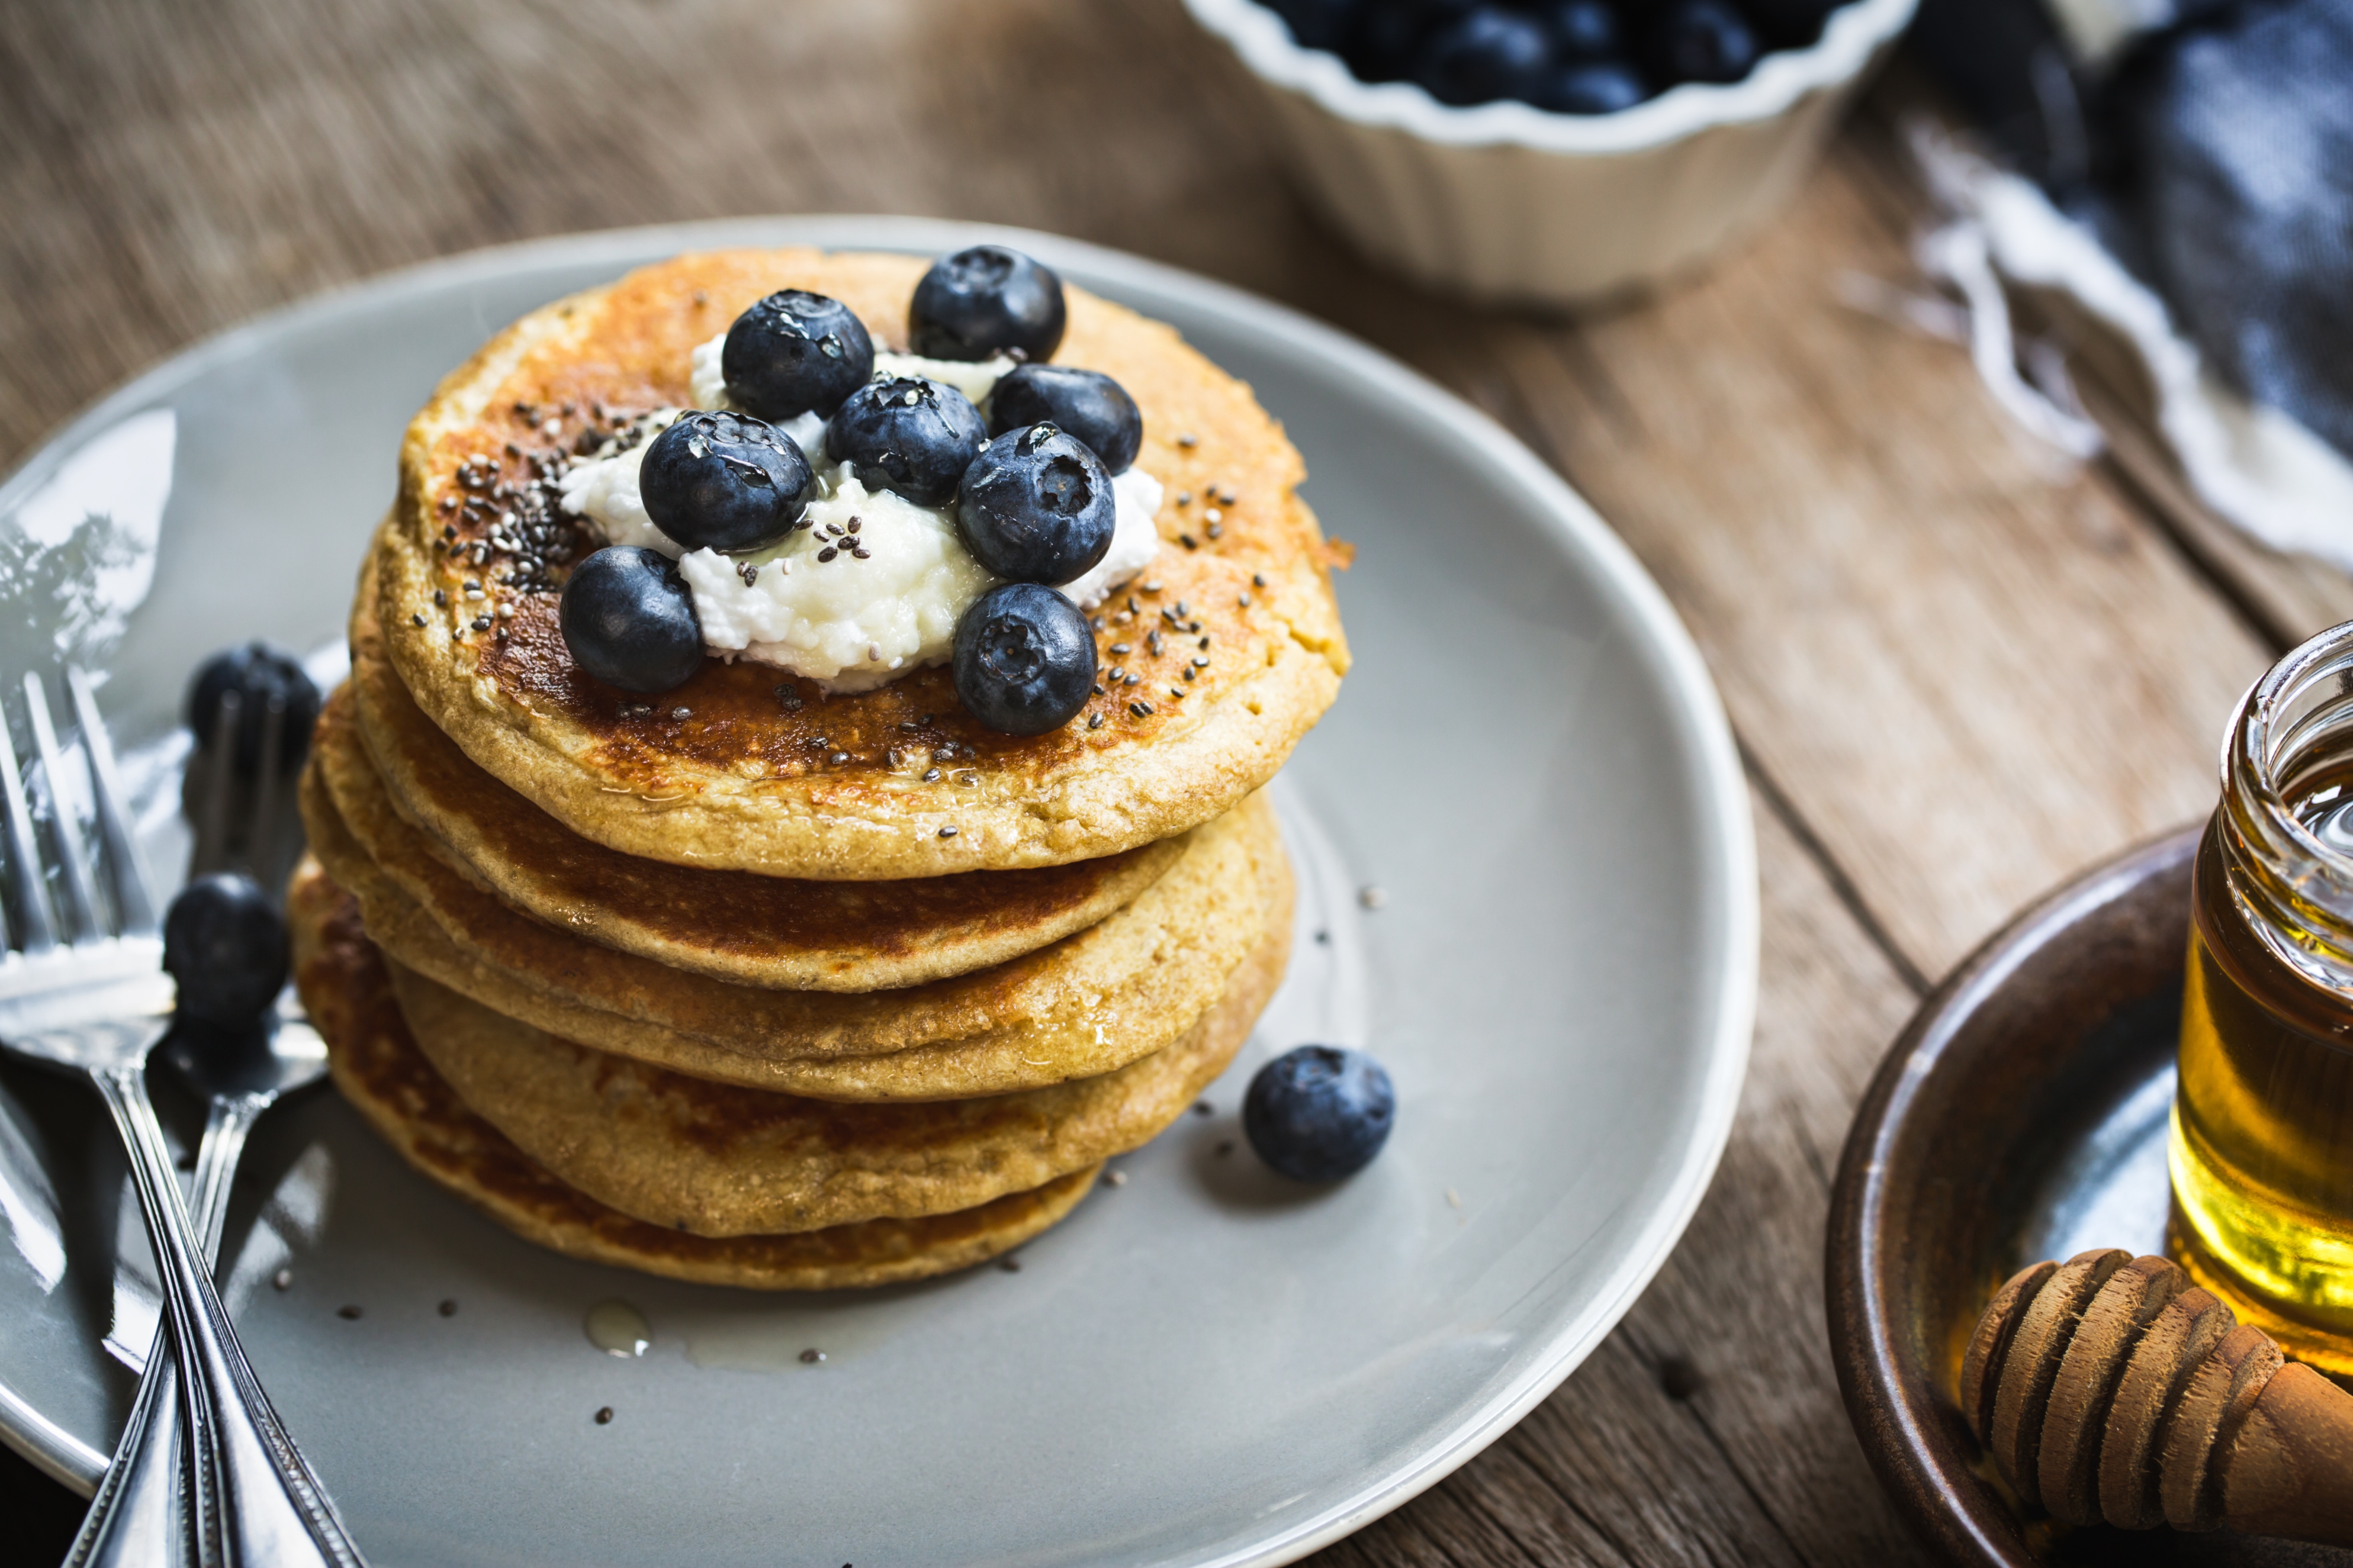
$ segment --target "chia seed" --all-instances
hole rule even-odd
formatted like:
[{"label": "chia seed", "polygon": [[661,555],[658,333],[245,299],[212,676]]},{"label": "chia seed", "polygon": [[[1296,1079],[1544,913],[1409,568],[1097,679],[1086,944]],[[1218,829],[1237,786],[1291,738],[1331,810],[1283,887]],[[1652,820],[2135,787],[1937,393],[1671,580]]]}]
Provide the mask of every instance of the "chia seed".
[{"label": "chia seed", "polygon": [[952,825],[941,826],[936,837],[942,839],[948,839],[955,837],[957,833],[957,828]]}]

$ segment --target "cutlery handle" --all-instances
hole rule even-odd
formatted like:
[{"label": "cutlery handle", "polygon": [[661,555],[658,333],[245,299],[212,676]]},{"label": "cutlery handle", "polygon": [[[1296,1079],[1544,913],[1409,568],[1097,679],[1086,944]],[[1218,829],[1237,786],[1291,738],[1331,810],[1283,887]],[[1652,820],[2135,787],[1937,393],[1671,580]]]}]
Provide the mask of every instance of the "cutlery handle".
[{"label": "cutlery handle", "polygon": [[[183,1445],[176,1363],[168,1330],[160,1324],[129,1420],[66,1563],[68,1568],[174,1568],[201,1562],[194,1510],[174,1508],[175,1497],[193,1497],[183,1472],[195,1456],[193,1445]],[[254,1095],[214,1100],[191,1183],[191,1218],[208,1266],[217,1258],[231,1182],[248,1133],[266,1102]]]},{"label": "cutlery handle", "polygon": [[142,1066],[91,1068],[91,1075],[122,1136],[164,1289],[167,1324],[178,1352],[183,1415],[189,1424],[200,1562],[280,1568],[364,1568],[324,1491],[301,1458],[248,1363],[198,1247],[145,1086]]}]

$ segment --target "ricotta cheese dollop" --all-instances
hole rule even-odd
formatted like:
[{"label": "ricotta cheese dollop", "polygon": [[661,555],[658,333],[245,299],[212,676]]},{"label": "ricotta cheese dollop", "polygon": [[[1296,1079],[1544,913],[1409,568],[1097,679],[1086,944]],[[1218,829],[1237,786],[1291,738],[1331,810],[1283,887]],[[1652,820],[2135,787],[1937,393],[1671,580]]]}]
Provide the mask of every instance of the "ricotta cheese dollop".
[{"label": "ricotta cheese dollop", "polygon": [[[684,411],[665,409],[638,422],[617,448],[575,464],[557,480],[563,508],[588,521],[607,544],[649,547],[678,560],[693,599],[707,649],[724,658],[748,658],[818,681],[827,691],[869,690],[914,668],[948,659],[958,617],[997,581],[974,560],[961,540],[952,507],[923,508],[889,490],[869,489],[847,465],[823,461],[823,422],[812,415],[778,424],[811,458],[818,474],[806,494],[805,525],[775,545],[739,556],[684,548],[659,530],[644,509],[638,473],[648,445]],[[1082,610],[1092,610],[1151,562],[1160,547],[1155,521],[1164,489],[1153,477],[1134,467],[1113,480],[1116,523],[1111,548],[1101,563],[1060,588]],[[878,374],[911,374],[899,365],[947,365],[970,373],[986,367],[878,353]],[[718,350],[707,343],[696,351],[698,375],[707,356],[715,374]]]}]

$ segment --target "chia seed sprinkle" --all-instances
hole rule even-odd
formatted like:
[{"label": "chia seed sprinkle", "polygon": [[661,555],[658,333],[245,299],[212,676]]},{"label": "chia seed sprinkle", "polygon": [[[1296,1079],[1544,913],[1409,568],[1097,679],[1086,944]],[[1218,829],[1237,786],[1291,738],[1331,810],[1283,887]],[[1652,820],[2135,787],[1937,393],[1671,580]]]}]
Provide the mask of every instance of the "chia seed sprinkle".
[{"label": "chia seed sprinkle", "polygon": [[1113,1170],[1106,1173],[1105,1180],[1113,1187],[1125,1186],[1129,1178],[1124,1171]]},{"label": "chia seed sprinkle", "polygon": [[1162,591],[1163,584],[1156,580],[1145,583],[1142,586],[1142,592],[1148,595],[1155,595]]},{"label": "chia seed sprinkle", "polygon": [[[1091,731],[1099,729],[1103,721],[1103,715],[1100,712],[1096,712],[1090,715],[1087,727]],[[1098,694],[1101,694],[1101,689],[1097,688]]]},{"label": "chia seed sprinkle", "polygon": [[1182,679],[1188,683],[1196,679],[1197,670],[1192,667],[1187,667],[1181,671]]},{"label": "chia seed sprinkle", "polygon": [[1253,586],[1262,589],[1267,586],[1267,581],[1261,574],[1253,574],[1252,580]]},{"label": "chia seed sprinkle", "polygon": [[1189,551],[1195,551],[1198,549],[1198,542],[1191,535],[1181,532],[1178,536],[1179,542]]},{"label": "chia seed sprinkle", "polygon": [[828,545],[818,552],[816,558],[820,563],[828,563],[836,559],[839,552],[838,548]]},{"label": "chia seed sprinkle", "polygon": [[857,560],[866,560],[871,558],[871,552],[861,545],[852,545],[850,549],[850,554]]},{"label": "chia seed sprinkle", "polygon": [[941,776],[941,770],[935,766],[927,769],[922,776],[922,782],[928,783],[935,783]]},{"label": "chia seed sprinkle", "polygon": [[471,628],[477,632],[488,630],[492,626],[492,618],[486,615],[476,617],[471,623]]},{"label": "chia seed sprinkle", "polygon": [[1208,525],[1205,531],[1208,539],[1214,541],[1219,539],[1222,534],[1222,528],[1220,524],[1213,522]]},{"label": "chia seed sprinkle", "polygon": [[1198,437],[1195,434],[1188,432],[1178,435],[1176,442],[1179,447],[1189,449],[1198,446]]},{"label": "chia seed sprinkle", "polygon": [[825,1352],[815,1348],[808,1348],[799,1352],[798,1360],[805,1364],[818,1364],[826,1360]]},{"label": "chia seed sprinkle", "polygon": [[1219,492],[1217,498],[1223,506],[1229,507],[1235,505],[1239,498],[1237,493],[1231,488],[1226,488]]},{"label": "chia seed sprinkle", "polygon": [[1133,716],[1140,719],[1151,715],[1154,710],[1150,703],[1137,699],[1128,703],[1128,710]]},{"label": "chia seed sprinkle", "polygon": [[[1210,647],[1210,637],[1204,634],[1200,638],[1198,646],[1205,650]],[[1201,663],[1206,664],[1207,660],[1202,660]]]},{"label": "chia seed sprinkle", "polygon": [[427,623],[427,617],[421,612],[414,612],[411,618],[414,625],[420,627],[425,626]]},{"label": "chia seed sprinkle", "polygon": [[1191,490],[1181,490],[1176,493],[1174,503],[1180,508],[1187,506],[1191,503],[1193,497]]},{"label": "chia seed sprinkle", "polygon": [[684,721],[691,716],[691,710],[684,706],[674,707],[670,711],[670,716],[673,721]]},{"label": "chia seed sprinkle", "polygon": [[1108,652],[1118,655],[1126,655],[1132,651],[1132,645],[1123,642],[1110,645]]},{"label": "chia seed sprinkle", "polygon": [[1208,668],[1211,660],[1205,657],[1196,657],[1190,660],[1191,668],[1201,669]]},{"label": "chia seed sprinkle", "polygon": [[[1172,686],[1168,690],[1168,695],[1173,699],[1181,700],[1186,695],[1181,688]],[[1188,670],[1187,675],[1189,679],[1190,672]]]},{"label": "chia seed sprinkle", "polygon": [[956,836],[957,828],[952,825],[941,826],[938,832],[937,837],[944,839],[951,838]]},{"label": "chia seed sprinkle", "polygon": [[850,760],[849,753],[843,752],[836,752],[829,754],[828,761],[832,765],[840,765],[845,764]]},{"label": "chia seed sprinkle", "polygon": [[1141,679],[1139,675],[1131,673],[1125,676],[1124,679],[1119,683],[1127,686],[1134,686],[1140,683]]},{"label": "chia seed sprinkle", "polygon": [[1106,694],[1106,688],[1099,681],[1092,684],[1092,694],[1099,697]]},{"label": "chia seed sprinkle", "polygon": [[613,1408],[607,1405],[600,1408],[596,1412],[594,1419],[597,1425],[609,1425],[614,1417]]},{"label": "chia seed sprinkle", "polygon": [[358,1321],[364,1314],[363,1308],[355,1304],[347,1304],[338,1309],[336,1313],[339,1317],[347,1321]]},{"label": "chia seed sprinkle", "polygon": [[1243,608],[1249,608],[1251,604],[1251,597],[1249,593],[1244,592],[1238,595],[1237,604]]},{"label": "chia seed sprinkle", "polygon": [[757,563],[744,562],[737,564],[737,573],[747,588],[755,586],[758,572]]}]

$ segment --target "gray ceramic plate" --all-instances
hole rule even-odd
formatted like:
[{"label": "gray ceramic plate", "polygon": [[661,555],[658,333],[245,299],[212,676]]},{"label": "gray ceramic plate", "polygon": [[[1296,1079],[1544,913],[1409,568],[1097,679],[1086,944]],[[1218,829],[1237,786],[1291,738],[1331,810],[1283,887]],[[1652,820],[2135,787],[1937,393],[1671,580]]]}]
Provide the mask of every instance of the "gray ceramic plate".
[{"label": "gray ceramic plate", "polygon": [[[411,1173],[328,1093],[266,1121],[228,1233],[229,1293],[254,1363],[373,1561],[392,1563],[1278,1563],[1352,1530],[1449,1473],[1556,1385],[1624,1312],[1675,1242],[1707,1183],[1730,1125],[1749,1039],[1757,948],[1755,873],[1744,784],[1717,700],[1694,650],[1652,584],[1584,503],[1496,426],[1397,363],[1302,317],[1202,279],[1098,248],[1014,233],[1072,280],[1166,321],[1254,387],[1307,455],[1310,502],[1361,554],[1339,591],[1358,667],[1282,780],[1285,824],[1306,881],[1296,968],[1249,1049],[1205,1101],[1006,1269],[869,1294],[790,1299],[681,1286],[565,1261],[523,1245]],[[301,306],[205,343],[127,387],[77,422],[0,491],[0,675],[78,656],[111,673],[100,700],[146,783],[151,852],[174,866],[171,722],[185,672],[211,648],[251,635],[332,648],[365,534],[388,500],[399,432],[441,374],[506,321],[554,297],[683,248],[790,242],[942,252],[984,231],[917,219],[806,218],[640,230],[530,244],[429,265]],[[104,1127],[73,1087],[10,1068],[0,1085],[0,1436],[85,1489],[111,1444],[150,1331],[144,1254]],[[1268,1054],[1313,1038],[1368,1045],[1392,1069],[1403,1101],[1397,1134],[1374,1167],[1333,1191],[1288,1188],[1236,1147],[1239,1093]],[[617,1359],[590,1344],[585,1314],[618,1299],[652,1325],[644,1354]]]}]

